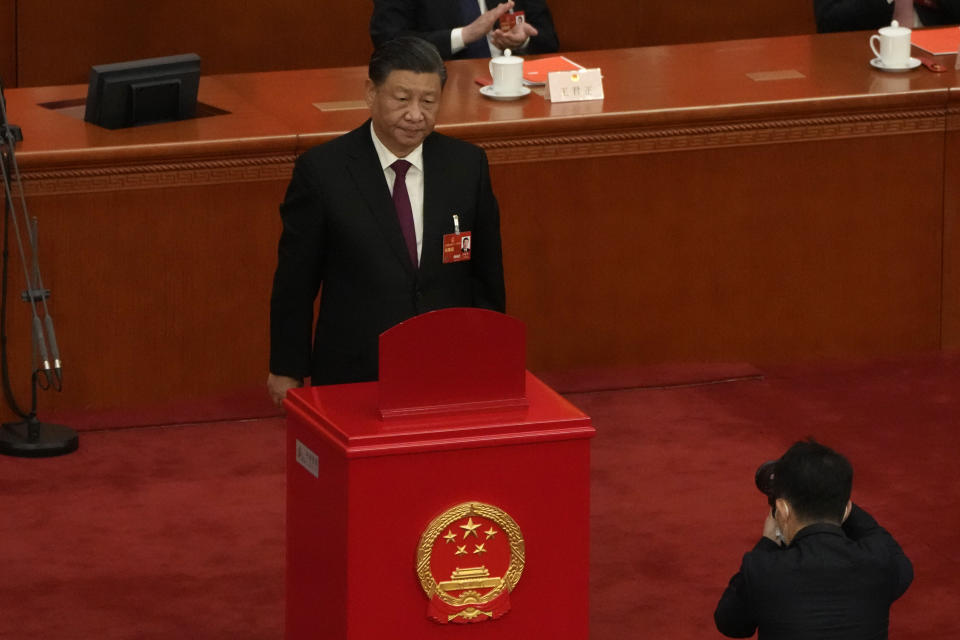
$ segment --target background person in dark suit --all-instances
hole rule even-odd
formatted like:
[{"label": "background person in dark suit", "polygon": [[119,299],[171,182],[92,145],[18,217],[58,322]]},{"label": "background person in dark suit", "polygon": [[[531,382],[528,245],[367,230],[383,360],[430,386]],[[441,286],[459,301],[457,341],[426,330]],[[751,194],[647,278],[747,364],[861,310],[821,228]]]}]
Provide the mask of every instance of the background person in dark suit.
[{"label": "background person in dark suit", "polygon": [[845,457],[811,440],[794,444],[775,465],[772,493],[775,498],[774,514],[768,513],[761,540],[743,558],[740,571],[733,576],[714,613],[716,628],[729,637],[750,637],[759,628],[758,640],[813,638],[820,640],[874,640],[887,638],[890,605],[906,591],[913,578],[912,565],[895,540],[870,515],[850,502],[853,471]]},{"label": "background person in dark suit", "polygon": [[[375,47],[399,35],[415,35],[427,40],[437,47],[444,59],[498,56],[503,49],[510,48],[515,53],[535,54],[556,52],[559,45],[551,14],[545,0],[511,0],[498,4],[493,0],[375,0],[370,25],[370,35]],[[525,12],[525,21],[509,31],[499,30],[499,18],[511,9]]]},{"label": "background person in dark suit", "polygon": [[912,28],[918,26],[928,26],[960,23],[960,0],[814,0],[814,11],[818,32],[873,30],[889,25],[895,17],[902,26]]},{"label": "background person in dark suit", "polygon": [[[268,390],[277,403],[307,375],[315,385],[376,380],[380,332],[423,312],[448,307],[480,307],[504,312],[505,302],[498,206],[491,188],[486,153],[473,145],[432,132],[446,74],[442,59],[432,44],[410,36],[388,42],[373,52],[365,94],[372,118],[352,132],[308,151],[298,158],[281,210],[283,225],[271,300],[271,346]],[[454,214],[458,216],[459,230],[472,232],[473,250],[469,261],[442,263],[442,235],[455,233]],[[317,323],[313,329],[313,307],[322,286]]]}]

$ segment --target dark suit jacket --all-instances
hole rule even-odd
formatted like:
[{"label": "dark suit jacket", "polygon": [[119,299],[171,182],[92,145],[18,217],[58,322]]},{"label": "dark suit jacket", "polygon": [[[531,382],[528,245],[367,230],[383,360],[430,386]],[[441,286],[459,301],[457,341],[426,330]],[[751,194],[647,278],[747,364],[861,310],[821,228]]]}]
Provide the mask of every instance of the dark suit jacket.
[{"label": "dark suit jacket", "polygon": [[[893,16],[893,4],[883,0],[814,0],[814,11],[818,32],[854,31],[859,30],[874,30],[890,24]],[[924,26],[960,23],[960,0],[939,0],[940,8],[935,11],[922,7],[917,7],[918,14]]]},{"label": "dark suit jacket", "polygon": [[740,571],[731,580],[719,603],[714,615],[717,628],[729,637],[749,637],[759,628],[759,640],[817,639],[822,640],[877,640],[887,638],[889,606],[906,591],[913,578],[912,565],[894,539],[866,512],[855,505],[843,527],[827,524],[811,525],[798,532],[788,547],[783,548],[763,537],[752,550],[744,556]]},{"label": "dark suit jacket", "polygon": [[[356,130],[300,155],[280,211],[283,224],[271,302],[271,373],[299,378],[311,375],[314,385],[374,380],[378,377],[378,334],[400,322],[427,311],[449,307],[480,307],[504,312],[505,303],[498,207],[490,183],[486,154],[476,146],[432,132],[423,143],[424,181],[424,217],[420,270],[411,264],[386,181],[373,145],[369,121]],[[472,231],[472,251],[470,261],[442,264],[442,235],[454,232],[452,214],[458,214],[461,232]],[[316,328],[312,328],[314,301],[322,286]]]},{"label": "dark suit jacket", "polygon": [[[454,28],[465,26],[458,0],[374,0],[374,8],[370,23],[370,34],[375,47],[398,36],[411,35],[417,36],[434,44],[445,59],[466,57],[466,48],[453,57],[451,52],[450,33]],[[524,11],[526,21],[538,30],[538,35],[531,38],[526,48],[519,53],[539,54],[557,52],[559,47],[551,13],[545,0],[515,0],[514,11]],[[490,10],[498,4],[497,0],[488,0],[487,5]]]}]

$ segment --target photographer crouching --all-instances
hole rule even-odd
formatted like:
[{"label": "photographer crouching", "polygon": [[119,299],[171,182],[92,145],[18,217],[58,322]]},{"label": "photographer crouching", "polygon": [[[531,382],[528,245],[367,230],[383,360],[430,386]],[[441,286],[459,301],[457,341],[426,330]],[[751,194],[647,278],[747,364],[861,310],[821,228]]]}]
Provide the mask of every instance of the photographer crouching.
[{"label": "photographer crouching", "polygon": [[812,440],[797,442],[778,460],[761,465],[756,474],[757,487],[767,495],[771,508],[764,523],[762,539],[743,558],[739,572],[732,577],[713,614],[718,631],[729,637],[748,638],[759,628],[758,640],[807,639],[878,640],[888,638],[889,606],[907,590],[913,578],[913,566],[893,537],[862,509],[850,501],[853,471],[846,457]]}]

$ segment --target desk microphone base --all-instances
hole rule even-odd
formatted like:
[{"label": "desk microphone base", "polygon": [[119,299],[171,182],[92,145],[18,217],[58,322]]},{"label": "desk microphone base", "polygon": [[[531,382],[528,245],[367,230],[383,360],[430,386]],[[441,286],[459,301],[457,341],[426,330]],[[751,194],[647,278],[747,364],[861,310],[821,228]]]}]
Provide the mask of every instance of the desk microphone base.
[{"label": "desk microphone base", "polygon": [[77,434],[73,429],[59,424],[42,423],[32,418],[26,421],[18,423],[4,423],[0,429],[0,454],[15,457],[33,458],[58,456],[70,453],[78,449],[79,443]]}]

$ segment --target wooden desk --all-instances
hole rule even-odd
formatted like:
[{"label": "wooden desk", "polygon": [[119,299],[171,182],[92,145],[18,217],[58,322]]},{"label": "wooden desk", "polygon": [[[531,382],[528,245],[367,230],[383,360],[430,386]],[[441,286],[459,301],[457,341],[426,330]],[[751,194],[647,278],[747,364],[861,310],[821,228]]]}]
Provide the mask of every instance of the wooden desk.
[{"label": "wooden desk", "polygon": [[[924,70],[889,75],[871,69],[865,34],[837,34],[579,53],[573,59],[604,70],[607,98],[601,102],[551,105],[536,94],[517,102],[490,102],[479,95],[473,79],[485,71],[485,61],[452,62],[438,129],[486,147],[502,212],[509,312],[528,324],[529,366],[534,370],[695,360],[768,362],[811,358],[873,356],[960,345],[958,202],[960,175],[960,74]],[[84,86],[9,90],[10,115],[27,136],[18,153],[32,212],[40,219],[41,256],[71,383],[61,395],[43,397],[44,407],[103,410],[190,403],[247,389],[260,394],[267,363],[267,305],[279,226],[277,210],[295,153],[354,128],[367,117],[360,106],[364,67],[205,77],[199,99],[230,114],[124,131],[107,132],[37,104],[83,98]],[[26,369],[25,310],[13,303],[15,372]]]}]

